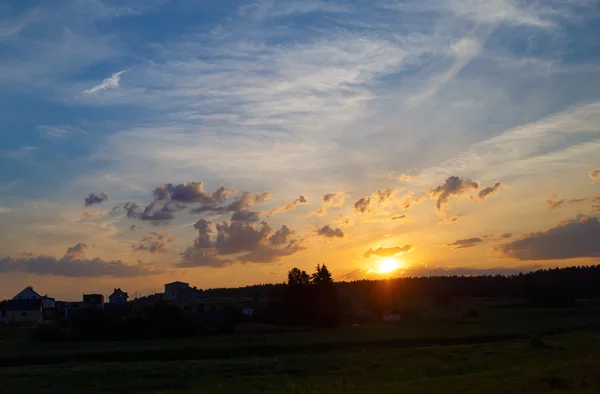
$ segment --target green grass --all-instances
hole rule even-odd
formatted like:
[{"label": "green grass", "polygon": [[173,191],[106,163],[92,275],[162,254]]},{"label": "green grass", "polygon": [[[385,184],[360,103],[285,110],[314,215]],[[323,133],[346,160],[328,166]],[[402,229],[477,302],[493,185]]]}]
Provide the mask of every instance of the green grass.
[{"label": "green grass", "polygon": [[564,390],[576,393],[600,393],[600,377],[597,372],[600,355],[600,332],[582,331],[542,339],[544,346],[533,346],[526,340],[474,345],[438,346],[404,349],[371,349],[366,343],[364,348],[316,355],[293,355],[237,358],[230,360],[220,360],[82,364],[69,364],[0,369],[0,379],[4,392],[34,393],[45,392],[74,393],[281,393],[388,393],[392,392],[413,393],[543,393]]},{"label": "green grass", "polygon": [[[445,339],[463,339],[467,343],[469,338],[527,336],[533,333],[573,328],[589,325],[600,320],[600,311],[597,307],[561,308],[548,309],[524,308],[508,309],[494,308],[482,309],[479,317],[472,319],[463,317],[464,308],[426,309],[422,318],[418,320],[401,322],[397,324],[382,324],[357,327],[342,327],[335,329],[315,331],[259,334],[255,335],[253,345],[267,346],[274,352],[293,352],[297,349],[310,346],[316,350],[321,345],[333,348],[338,344],[353,344],[371,342],[378,342],[382,346],[388,345],[397,347],[410,346],[412,342],[419,346],[424,339],[436,344]],[[13,330],[0,330],[0,364],[5,364],[16,357],[20,359],[35,357],[62,357],[61,361],[83,355],[89,359],[94,355],[119,354],[139,354],[146,352],[153,358],[157,352],[176,352],[180,348],[187,352],[196,351],[200,357],[214,358],[222,352],[228,352],[229,356],[246,355],[245,351],[238,352],[235,350],[248,348],[248,334],[140,341],[100,342],[36,343],[26,340],[28,330],[19,329],[22,333],[17,333]],[[119,359],[115,356],[109,359]]]}]

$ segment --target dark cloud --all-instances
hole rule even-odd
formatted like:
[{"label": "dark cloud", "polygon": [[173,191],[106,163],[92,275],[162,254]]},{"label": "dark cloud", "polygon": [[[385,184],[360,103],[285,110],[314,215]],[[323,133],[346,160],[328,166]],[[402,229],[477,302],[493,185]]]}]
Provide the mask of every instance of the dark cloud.
[{"label": "dark cloud", "polygon": [[[265,222],[254,224],[238,221],[216,223],[216,233],[212,230],[213,222],[202,219],[196,223],[195,228],[199,231],[199,235],[192,246],[185,251],[180,266],[206,266],[221,267],[229,265],[236,261],[247,262],[271,262],[305,249],[302,241],[294,237],[295,231],[284,225],[279,229],[275,231]],[[234,258],[227,257],[233,255],[239,255]]]},{"label": "dark cloud", "polygon": [[270,236],[269,241],[270,244],[275,245],[282,245],[287,243],[289,238],[293,235],[295,234],[295,230],[291,229],[285,225],[282,225],[282,227]]},{"label": "dark cloud", "polygon": [[576,203],[583,202],[587,200],[586,198],[575,198],[577,199],[572,199],[567,202],[571,203]]},{"label": "dark cloud", "polygon": [[130,231],[134,231],[137,226],[134,224],[129,227]]},{"label": "dark cloud", "polygon": [[123,278],[144,276],[160,274],[165,271],[152,265],[138,262],[138,265],[129,265],[119,261],[104,261],[100,259],[82,259],[77,251],[78,249],[85,250],[84,244],[78,244],[73,247],[68,249],[64,257],[60,259],[50,256],[26,257],[16,258],[6,257],[0,260],[0,272],[6,273],[10,272],[39,275],[48,275],[70,277],[119,277]]},{"label": "dark cloud", "polygon": [[142,251],[146,251],[150,253],[165,253],[167,250],[169,244],[175,242],[177,236],[164,232],[150,232],[143,237],[140,241],[139,244],[133,247],[135,250]]},{"label": "dark cloud", "polygon": [[390,221],[391,220],[392,221],[405,219],[407,218],[406,215],[402,214],[404,215],[399,215],[391,217]]},{"label": "dark cloud", "polygon": [[481,238],[475,237],[476,238],[461,239],[447,245],[448,246],[453,247],[456,249],[467,248],[476,246],[483,241],[482,240]]},{"label": "dark cloud", "polygon": [[565,201],[564,199],[557,200],[556,197],[557,197],[556,194],[554,194],[545,202],[547,203],[547,207],[549,210],[553,210],[563,205]]},{"label": "dark cloud", "polygon": [[213,203],[209,205],[205,205],[191,209],[191,213],[201,213],[224,214],[230,212],[236,212],[245,211],[254,206],[271,198],[271,192],[254,193],[245,191],[237,196],[236,196],[235,200],[228,204],[223,206],[219,206]]},{"label": "dark cloud", "polygon": [[505,238],[504,239],[512,237],[512,233],[505,233],[501,235],[501,238]]},{"label": "dark cloud", "polygon": [[251,192],[245,191],[236,197],[234,201],[229,204],[225,208],[227,212],[237,212],[247,210],[255,205],[270,199],[272,195],[270,192],[253,193]]},{"label": "dark cloud", "polygon": [[260,221],[260,212],[250,211],[240,211],[238,212],[234,212],[231,218],[232,221],[253,222],[257,222]]},{"label": "dark cloud", "polygon": [[322,205],[323,206],[314,212],[309,212],[308,217],[315,215],[318,216],[325,216],[327,213],[329,208],[340,208],[343,206],[345,199],[345,191],[341,189],[337,192],[333,193],[327,193],[321,197]]},{"label": "dark cloud", "polygon": [[72,260],[77,259],[81,259],[85,256],[85,252],[88,248],[86,244],[82,243],[79,243],[74,246],[68,248],[63,258],[64,259]]},{"label": "dark cloud", "polygon": [[344,236],[344,232],[339,228],[333,228],[328,225],[326,225],[316,230],[317,234],[325,237],[332,238],[338,237],[339,238],[343,238]]},{"label": "dark cloud", "polygon": [[226,200],[234,194],[236,190],[227,189],[223,186],[219,187],[214,193],[208,193],[204,191],[204,184],[201,182],[188,182],[181,184],[164,184],[154,189],[153,193],[156,199],[161,201],[168,200],[184,203],[200,203],[210,205],[212,205]]},{"label": "dark cloud", "polygon": [[108,200],[108,196],[107,193],[103,192],[99,194],[101,195],[97,195],[93,193],[90,193],[88,197],[84,198],[84,205],[87,206],[91,206],[91,205],[103,203],[104,201]]},{"label": "dark cloud", "polygon": [[386,247],[375,248],[375,249],[372,248],[367,251],[363,253],[363,257],[368,258],[372,256],[381,257],[391,257],[400,253],[407,252],[412,248],[409,244],[404,246]]},{"label": "dark cloud", "polygon": [[595,211],[600,211],[600,197],[597,197],[593,200],[592,209]]},{"label": "dark cloud", "polygon": [[478,183],[468,178],[461,179],[460,177],[452,176],[446,179],[444,184],[432,189],[427,190],[426,192],[433,197],[437,197],[436,208],[441,211],[444,205],[449,202],[450,198],[453,196],[459,196],[478,189]]},{"label": "dark cloud", "polygon": [[279,207],[276,207],[272,209],[268,212],[266,216],[269,217],[278,213],[285,212],[289,212],[294,210],[297,206],[302,204],[306,204],[308,201],[305,197],[301,195],[296,199],[292,202]]},{"label": "dark cloud", "polygon": [[600,222],[597,217],[589,217],[581,214],[571,220],[564,221],[549,230],[528,234],[507,243],[494,247],[506,256],[520,260],[546,260],[565,259],[583,257],[600,257]]},{"label": "dark cloud", "polygon": [[478,194],[478,199],[483,200],[488,197],[496,193],[499,188],[500,188],[501,184],[500,182],[494,182],[496,183],[492,186],[486,187],[481,190]]},{"label": "dark cloud", "polygon": [[379,190],[374,193],[369,197],[362,197],[357,200],[354,204],[354,210],[355,214],[363,214],[376,212],[379,205],[385,203],[390,200],[397,193],[397,189],[387,188],[389,189]]},{"label": "dark cloud", "polygon": [[591,179],[594,181],[600,180],[600,169],[595,169],[591,171],[590,170],[589,175],[590,179]]}]

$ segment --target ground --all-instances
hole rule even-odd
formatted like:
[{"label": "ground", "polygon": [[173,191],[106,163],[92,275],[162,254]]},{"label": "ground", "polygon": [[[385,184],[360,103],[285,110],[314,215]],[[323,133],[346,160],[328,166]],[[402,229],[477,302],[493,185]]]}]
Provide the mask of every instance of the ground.
[{"label": "ground", "polygon": [[318,393],[487,393],[541,393],[559,391],[578,393],[600,393],[600,376],[597,372],[600,358],[600,330],[596,327],[600,317],[596,308],[580,307],[568,309],[484,309],[478,317],[468,319],[459,314],[389,325],[346,327],[333,330],[255,336],[250,348],[247,335],[125,343],[45,344],[21,343],[22,355],[16,355],[13,340],[0,346],[4,366],[0,370],[3,392],[35,393],[48,392],[69,393]]}]

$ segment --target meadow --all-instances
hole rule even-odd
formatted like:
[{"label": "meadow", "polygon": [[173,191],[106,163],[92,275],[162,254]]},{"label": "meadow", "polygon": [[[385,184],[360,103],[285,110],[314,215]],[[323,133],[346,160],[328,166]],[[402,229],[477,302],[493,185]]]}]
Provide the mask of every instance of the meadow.
[{"label": "meadow", "polygon": [[600,308],[593,303],[572,308],[480,307],[476,316],[469,316],[466,312],[472,305],[428,309],[418,318],[391,324],[376,324],[357,327],[345,326],[329,330],[261,333],[256,326],[250,343],[247,331],[226,335],[144,341],[41,343],[32,341],[23,330],[19,333],[3,330],[4,339],[0,344],[0,380],[6,392],[33,393],[43,392],[80,393],[120,392],[127,393],[256,393],[376,393],[380,392],[435,393],[439,392],[488,393],[515,392],[540,393],[558,390],[586,393],[600,393],[600,378],[597,374],[597,361],[600,357]]}]

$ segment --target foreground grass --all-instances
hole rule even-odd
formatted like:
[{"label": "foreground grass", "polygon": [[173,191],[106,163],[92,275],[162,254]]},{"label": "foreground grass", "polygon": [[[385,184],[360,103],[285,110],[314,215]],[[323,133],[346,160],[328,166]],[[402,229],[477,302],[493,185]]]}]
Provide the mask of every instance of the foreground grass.
[{"label": "foreground grass", "polygon": [[[516,309],[483,309],[479,317],[472,319],[465,318],[461,309],[432,310],[421,319],[393,324],[370,325],[357,328],[349,327],[311,332],[300,332],[255,334],[252,345],[270,349],[267,353],[297,353],[301,351],[319,351],[320,347],[327,351],[337,348],[339,344],[379,343],[379,346],[392,346],[399,347],[420,345],[424,342],[434,344],[446,343],[443,340],[457,340],[462,343],[473,343],[482,342],[477,338],[505,339],[527,336],[537,332],[567,329],[590,325],[599,322],[600,311],[597,307],[562,308],[545,309],[528,308]],[[216,336],[145,341],[49,343],[32,343],[27,340],[29,335],[21,335],[21,341],[14,336],[3,339],[0,329],[0,365],[14,365],[20,363],[47,363],[70,361],[89,361],[96,359],[102,361],[154,359],[160,357],[174,359],[180,356],[187,359],[244,356],[248,355],[248,335]],[[39,361],[31,362],[34,357]]]},{"label": "foreground grass", "polygon": [[76,393],[250,393],[386,393],[394,392],[411,393],[543,393],[562,390],[579,393],[600,393],[600,379],[597,362],[600,358],[600,332],[582,331],[545,338],[540,341],[521,340],[478,345],[438,346],[404,349],[371,349],[366,342],[364,348],[311,355],[292,355],[194,361],[160,361],[128,363],[64,364],[53,366],[34,366],[0,369],[0,378],[4,392],[35,393],[45,392]]}]

